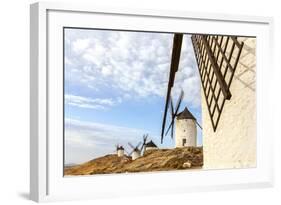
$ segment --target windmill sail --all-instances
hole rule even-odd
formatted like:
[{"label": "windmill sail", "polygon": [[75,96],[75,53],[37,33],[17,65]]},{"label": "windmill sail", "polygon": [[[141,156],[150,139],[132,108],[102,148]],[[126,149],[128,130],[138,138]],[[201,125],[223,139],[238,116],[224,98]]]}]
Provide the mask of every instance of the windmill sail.
[{"label": "windmill sail", "polygon": [[167,113],[170,100],[171,90],[174,84],[175,75],[178,70],[179,63],[180,59],[181,50],[183,34],[174,34],[173,45],[172,55],[171,62],[169,78],[167,93],[166,97],[166,101],[163,118],[162,126],[161,139],[161,143],[163,143],[163,140],[166,122]]},{"label": "windmill sail", "polygon": [[174,126],[175,119],[178,113],[179,108],[181,104],[184,94],[184,93],[181,89],[181,92],[177,102],[175,110],[173,107],[172,98],[170,98],[171,106],[171,114],[172,112],[171,118],[171,122],[167,130],[165,135],[167,135],[169,132],[171,128],[171,138],[173,138],[173,134]]},{"label": "windmill sail", "polygon": [[140,151],[141,153],[143,149],[146,144],[147,138],[148,138],[148,134],[144,135],[143,136],[143,141]]}]

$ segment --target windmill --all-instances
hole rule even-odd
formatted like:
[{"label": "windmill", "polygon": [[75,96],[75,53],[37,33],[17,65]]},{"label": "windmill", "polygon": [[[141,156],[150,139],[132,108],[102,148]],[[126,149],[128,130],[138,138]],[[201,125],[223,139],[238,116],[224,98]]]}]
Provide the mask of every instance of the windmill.
[{"label": "windmill", "polygon": [[174,124],[176,124],[176,133],[175,131],[176,136],[175,137],[176,147],[192,146],[196,146],[197,136],[197,130],[196,125],[200,128],[202,129],[200,125],[197,121],[196,119],[188,109],[186,106],[183,111],[179,113],[179,109],[184,95],[184,93],[182,90],[179,97],[175,108],[173,105],[173,101],[171,96],[169,101],[170,103],[171,118],[171,122],[165,134],[166,137],[170,130],[171,136],[171,138],[173,138],[174,132]]},{"label": "windmill", "polygon": [[144,133],[143,137],[143,141],[140,151],[141,153],[144,149],[145,150],[147,138],[148,138],[148,134],[145,135]]},{"label": "windmill", "polygon": [[[185,92],[181,91],[179,98],[175,107],[174,108],[171,93],[172,87],[174,86],[175,76],[179,66],[180,57],[182,44],[183,34],[179,33],[174,34],[172,53],[171,60],[169,78],[167,90],[166,99],[163,118],[162,124],[161,139],[161,143],[163,143],[164,135],[166,136],[170,130],[172,139],[173,138],[174,128],[174,123],[176,123],[176,134],[175,138],[176,143],[176,147],[189,146],[196,146],[196,139],[197,135],[196,124],[202,129],[200,125],[199,125],[194,117],[186,107],[181,113],[178,113],[183,97],[184,93]],[[166,123],[167,113],[170,106],[171,118],[171,122],[166,132]]]},{"label": "windmill", "polygon": [[131,148],[133,149],[131,153],[129,153],[129,156],[132,156],[132,160],[134,160],[140,157],[141,156],[141,152],[139,148],[139,147],[141,144],[141,142],[138,143],[137,146],[133,146],[130,142],[128,143]]},{"label": "windmill", "polygon": [[149,150],[153,150],[158,149],[158,148],[155,143],[151,140],[147,143],[146,143],[144,151],[145,152]]},{"label": "windmill", "polygon": [[119,157],[123,157],[124,155],[124,151],[125,151],[123,146],[121,144],[121,147],[118,143],[116,146],[115,144],[116,148],[117,156]]}]

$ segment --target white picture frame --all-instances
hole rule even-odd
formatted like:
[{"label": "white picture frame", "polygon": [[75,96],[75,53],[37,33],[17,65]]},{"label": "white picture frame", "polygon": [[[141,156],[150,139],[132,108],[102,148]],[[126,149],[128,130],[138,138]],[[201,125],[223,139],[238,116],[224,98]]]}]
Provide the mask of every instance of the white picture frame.
[{"label": "white picture frame", "polygon": [[[30,133],[30,198],[38,202],[45,201],[83,199],[150,194],[177,193],[192,191],[199,191],[273,186],[273,162],[272,158],[273,142],[273,133],[270,127],[270,115],[265,108],[271,106],[270,100],[273,94],[267,90],[272,90],[270,76],[274,71],[272,64],[272,55],[271,51],[273,46],[273,19],[268,17],[259,17],[190,12],[122,9],[108,8],[98,8],[94,5],[84,4],[56,3],[39,2],[31,5],[30,16],[30,75],[31,79],[30,88],[30,116],[31,122]],[[87,27],[119,29],[182,32],[186,32],[186,25],[189,33],[195,32],[202,33],[206,31],[227,34],[233,34],[236,28],[240,28],[239,34],[257,36],[257,103],[257,167],[249,169],[225,170],[206,170],[183,172],[170,172],[114,175],[85,177],[74,177],[67,178],[62,175],[62,139],[60,134],[63,128],[58,120],[60,116],[55,115],[61,107],[55,104],[61,104],[62,96],[61,89],[57,89],[62,81],[61,73],[50,69],[62,64],[62,43],[62,36],[58,35],[62,26]],[[153,179],[155,183],[147,187],[145,181]],[[115,184],[121,185],[117,190]],[[55,140],[53,136],[58,136]],[[134,186],[137,182],[138,186]]]}]

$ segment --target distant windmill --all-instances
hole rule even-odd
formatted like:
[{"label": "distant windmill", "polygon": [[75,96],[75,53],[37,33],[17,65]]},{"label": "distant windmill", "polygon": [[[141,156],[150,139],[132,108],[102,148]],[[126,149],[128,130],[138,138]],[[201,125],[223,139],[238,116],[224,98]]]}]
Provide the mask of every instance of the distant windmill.
[{"label": "distant windmill", "polygon": [[129,153],[129,156],[132,156],[132,160],[134,160],[140,157],[141,156],[141,152],[139,148],[139,147],[141,144],[141,142],[138,143],[137,146],[133,146],[130,142],[128,143],[131,148],[133,149],[131,153]]},{"label": "distant windmill", "polygon": [[124,155],[124,150],[123,146],[121,146],[117,144],[116,147],[117,156],[119,157],[123,157]]},{"label": "distant windmill", "polygon": [[148,134],[144,135],[143,136],[143,141],[140,151],[141,153],[144,149],[145,150],[147,138],[148,138]]},{"label": "distant windmill", "polygon": [[179,97],[179,98],[175,107],[173,105],[173,101],[171,97],[169,101],[170,103],[171,118],[171,122],[167,130],[165,135],[167,135],[170,130],[171,136],[171,138],[173,138],[174,130],[174,125],[176,122],[176,138],[175,136],[176,147],[192,146],[196,146],[197,137],[197,133],[196,124],[202,129],[196,119],[188,109],[186,106],[183,111],[179,113],[178,113],[184,94],[182,90]]},{"label": "distant windmill", "polygon": [[149,150],[153,150],[158,149],[158,148],[155,143],[151,140],[147,143],[146,143],[145,147],[144,152]]}]

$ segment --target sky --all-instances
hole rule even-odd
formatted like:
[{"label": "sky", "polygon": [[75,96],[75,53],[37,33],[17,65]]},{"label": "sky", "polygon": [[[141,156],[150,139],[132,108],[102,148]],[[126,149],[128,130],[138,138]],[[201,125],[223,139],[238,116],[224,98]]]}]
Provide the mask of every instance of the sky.
[{"label": "sky", "polygon": [[[75,29],[65,28],[64,45],[65,52],[64,61],[64,83],[65,95],[64,99],[65,113],[65,164],[75,164],[82,163],[107,154],[114,153],[116,144],[121,144],[129,153],[131,149],[128,145],[128,141],[135,145],[142,140],[142,136],[147,133],[149,140],[153,140],[159,148],[171,148],[175,146],[174,140],[168,135],[163,138],[165,143],[161,144],[160,139],[163,114],[167,89],[171,57],[173,38],[173,34],[167,33],[118,31],[87,29]],[[186,105],[201,125],[201,106],[200,79],[193,51],[190,35],[184,35],[179,67],[172,92],[172,98],[175,105],[181,89],[185,92],[179,111],[183,110]],[[197,144],[202,146],[202,131],[197,127]],[[170,115],[167,124],[169,125]]]}]

